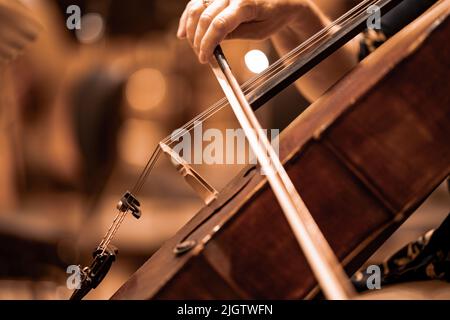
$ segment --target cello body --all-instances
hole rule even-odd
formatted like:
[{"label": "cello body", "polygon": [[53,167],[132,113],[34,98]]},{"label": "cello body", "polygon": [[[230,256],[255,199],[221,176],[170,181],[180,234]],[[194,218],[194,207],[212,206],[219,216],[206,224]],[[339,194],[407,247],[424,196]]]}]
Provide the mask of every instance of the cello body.
[{"label": "cello body", "polygon": [[[349,275],[357,271],[377,248],[388,238],[450,173],[450,33],[450,1],[441,1],[391,39],[357,66],[283,131],[280,140],[280,157],[289,175],[330,245]],[[115,294],[111,299],[297,299],[310,298],[319,292],[316,281],[267,182],[257,167],[249,167],[233,180],[210,205],[206,206],[171,239],[166,242]]]}]

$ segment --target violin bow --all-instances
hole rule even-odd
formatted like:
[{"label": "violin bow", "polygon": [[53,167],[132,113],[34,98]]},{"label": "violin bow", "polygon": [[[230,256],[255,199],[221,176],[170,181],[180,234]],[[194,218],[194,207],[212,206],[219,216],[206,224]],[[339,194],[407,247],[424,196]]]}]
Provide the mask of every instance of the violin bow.
[{"label": "violin bow", "polygon": [[272,147],[234,75],[220,46],[214,50],[215,61],[211,62],[210,65],[237,119],[240,124],[253,151],[281,207],[298,243],[304,254],[326,298],[333,300],[345,300],[353,298],[356,293],[338,260],[296,189],[275,151]]}]

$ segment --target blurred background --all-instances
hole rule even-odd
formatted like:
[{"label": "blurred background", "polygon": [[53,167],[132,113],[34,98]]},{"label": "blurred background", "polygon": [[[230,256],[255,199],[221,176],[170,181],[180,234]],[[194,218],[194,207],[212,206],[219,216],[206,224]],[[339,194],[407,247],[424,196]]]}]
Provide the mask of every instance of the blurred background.
[{"label": "blurred background", "polygon": [[[0,299],[67,299],[71,293],[66,286],[66,267],[73,264],[89,265],[92,252],[106,232],[116,213],[115,205],[125,191],[132,187],[158,142],[221,98],[221,91],[209,68],[199,64],[187,43],[175,37],[178,19],[185,6],[186,1],[140,0],[125,1],[115,0],[23,0],[31,15],[41,26],[38,37],[23,54],[0,73],[0,191]],[[203,205],[178,174],[170,162],[162,157],[139,196],[144,214],[140,220],[126,219],[113,242],[119,249],[119,258],[102,284],[88,295],[86,299],[108,299],[142,263],[196,213]],[[232,41],[225,44],[224,49],[241,84],[266,68],[278,58],[269,42]],[[257,113],[264,127],[282,129],[308,105],[294,88],[289,88]],[[394,241],[402,244],[441,222],[450,205],[442,187],[425,213],[429,218],[410,222],[410,232]],[[219,192],[243,166],[216,165],[195,167]],[[206,121],[204,128],[238,128],[231,111],[225,109]],[[66,28],[67,8],[74,3],[82,9],[81,31]],[[348,1],[348,6],[336,8],[332,1],[321,0],[322,6],[331,12],[343,13],[357,1]]]}]

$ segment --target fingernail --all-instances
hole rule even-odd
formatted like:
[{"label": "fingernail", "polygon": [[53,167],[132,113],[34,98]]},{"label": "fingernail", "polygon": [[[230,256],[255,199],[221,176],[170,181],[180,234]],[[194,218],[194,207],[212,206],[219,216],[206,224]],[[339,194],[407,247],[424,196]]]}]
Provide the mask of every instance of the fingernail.
[{"label": "fingernail", "polygon": [[177,37],[180,39],[184,39],[185,37],[183,32],[181,31],[183,30],[178,30],[177,33]]}]

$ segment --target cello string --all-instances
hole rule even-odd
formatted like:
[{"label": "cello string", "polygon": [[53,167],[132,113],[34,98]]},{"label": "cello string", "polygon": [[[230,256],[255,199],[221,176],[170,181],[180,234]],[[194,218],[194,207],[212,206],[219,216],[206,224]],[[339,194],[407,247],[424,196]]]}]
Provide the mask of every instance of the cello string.
[{"label": "cello string", "polygon": [[[338,25],[342,21],[347,24],[354,20],[361,14],[359,9],[367,4],[372,2],[376,3],[376,0],[366,0],[338,19],[320,32],[303,43],[298,47],[272,65],[262,75],[258,76],[244,84],[245,93],[251,92],[256,87],[257,89],[259,83],[267,81],[281,70],[287,62],[301,55],[316,44],[334,34],[327,34],[327,32]],[[133,193],[136,194],[140,191],[157,161],[161,152],[160,146],[158,145],[149,160],[141,175],[133,188]],[[226,99],[223,99],[210,108],[192,120],[181,128],[190,131],[198,125],[196,121],[207,119],[227,105]],[[106,238],[101,243],[104,245],[103,252],[111,241],[125,218],[126,211],[120,216],[119,220],[115,219],[107,234]],[[173,137],[167,137],[164,142],[171,144],[175,142]],[[186,134],[179,130],[180,134],[176,135],[178,138]]]},{"label": "cello string", "polygon": [[[270,67],[262,74],[250,80],[243,85],[246,93],[250,93],[253,89],[258,87],[258,83],[268,81],[282,69],[287,62],[301,55],[318,43],[334,35],[327,32],[342,22],[349,23],[361,14],[356,11],[365,5],[371,2],[377,2],[377,0],[365,0],[325,28],[280,59]],[[140,191],[148,176],[155,165],[161,153],[161,149],[159,145],[152,154],[138,180],[133,188],[133,193],[135,194]],[[228,104],[225,98],[218,102],[213,106],[192,120],[181,128],[189,132],[199,124],[195,122],[209,118]],[[104,252],[116,233],[123,221],[127,212],[122,212],[117,215],[107,233],[100,244]],[[165,142],[171,144],[175,142],[172,136],[162,140]],[[181,133],[175,136],[181,137],[187,133]]]},{"label": "cello string", "polygon": [[[207,118],[210,113],[214,113],[222,108],[227,102],[222,101],[227,99],[222,99],[212,107],[192,120],[179,129],[187,129],[187,131],[190,131],[193,123],[203,118]],[[256,79],[251,80],[249,84],[257,83],[255,82],[266,80],[263,78],[270,78],[274,72],[278,72],[279,68],[275,70],[268,69],[272,72],[268,72],[261,77],[256,77]],[[172,135],[171,137],[167,137],[163,142],[170,144],[174,142],[168,140],[175,140],[185,134],[180,132],[178,135]],[[291,60],[297,56],[298,56],[298,53],[293,57],[293,52],[287,55],[292,57],[286,57],[282,59],[273,65],[278,65],[285,61]],[[249,83],[243,84],[244,92],[249,93],[253,90],[252,85],[246,85]],[[301,54],[307,50],[302,50],[302,52],[298,52]],[[304,49],[308,49],[311,48],[311,45]],[[366,0],[365,3],[369,1],[375,1],[373,0]],[[313,44],[317,43],[316,40]],[[334,27],[335,25],[330,26]]]},{"label": "cello string", "polygon": [[[284,57],[280,59],[270,67],[266,71],[266,73],[252,79],[248,82],[243,85],[244,92],[248,93],[253,90],[254,86],[253,84],[258,82],[265,81],[264,77],[265,78],[270,78],[274,72],[278,72],[280,65],[298,55],[299,54],[295,51],[303,48],[298,48],[292,51]],[[216,110],[222,108],[226,99],[222,99],[212,107],[207,110],[203,113],[193,119],[182,127],[179,129],[186,129],[189,131],[192,129],[188,129],[194,122],[207,117],[211,113],[215,113]],[[365,3],[371,1],[373,2],[375,0],[365,0],[345,15],[333,23],[328,26],[325,30],[328,31],[335,26],[348,15],[357,9]],[[300,47],[310,43],[316,37],[311,37],[310,39],[303,43]],[[183,135],[181,132],[179,135],[171,136],[170,140]],[[168,143],[169,137],[162,141]],[[311,45],[304,49],[308,49],[312,47]],[[316,40],[313,44],[317,43]],[[323,33],[324,30],[320,31]],[[296,55],[293,57],[294,53]]]},{"label": "cello string", "polygon": [[[297,47],[274,63],[267,70],[266,68],[267,73],[262,74],[262,77],[256,77],[252,80],[255,82],[262,80],[267,74],[273,72],[273,71],[277,72],[276,68],[283,65],[287,60],[291,60],[294,55],[298,57],[298,53],[302,53],[301,51],[313,40],[317,40],[318,36],[322,36],[323,35],[327,36],[331,36],[331,34],[327,34],[331,29],[336,27],[343,22],[348,22],[351,18],[347,19],[350,15],[355,16],[355,12],[364,6],[363,10],[373,4],[369,2],[375,2],[380,0],[365,0],[360,3],[345,14],[334,21],[324,28],[319,32]],[[359,11],[358,15],[361,11],[361,10]],[[311,46],[307,47],[310,48]]]},{"label": "cello string", "polygon": [[[257,77],[250,81],[252,84],[258,82],[265,81],[271,77],[280,70],[280,64],[281,68],[285,68],[281,64],[292,59],[297,57],[301,54],[307,51],[306,50],[311,48],[311,47],[318,42],[316,40],[313,44],[305,48],[297,48],[292,51],[286,56],[275,63],[265,71],[269,71],[260,77]],[[218,109],[220,110],[223,106],[222,105],[222,99],[221,101],[206,111],[205,114],[211,111],[214,112]],[[244,93],[248,94],[252,91],[254,86],[247,86],[247,83],[243,85]],[[195,118],[180,129],[186,129],[190,127],[194,121],[198,121],[198,118]],[[328,30],[336,26],[336,22],[340,22],[336,20],[334,24],[329,26]],[[370,1],[375,2],[378,0],[367,0],[363,2],[366,3]],[[168,143],[169,137],[162,141]],[[202,113],[199,117],[205,116]],[[174,137],[170,137],[170,139],[174,140]],[[300,49],[304,49],[296,52],[295,51]],[[180,136],[175,135],[175,138]],[[278,68],[271,68],[275,66]],[[364,3],[360,3],[361,6]],[[302,45],[308,42],[308,41],[302,44]],[[189,132],[192,129],[188,129]],[[328,36],[333,36],[329,34]],[[325,39],[323,38],[318,40]]]},{"label": "cello string", "polygon": [[115,220],[114,220],[107,233],[103,239],[100,246],[98,248],[102,250],[102,254],[104,253],[111,241],[117,231],[122,223],[127,213],[127,212],[120,211],[118,215]]},{"label": "cello string", "polygon": [[[189,123],[180,129],[186,129],[189,132],[194,128],[201,123],[200,119],[206,119],[220,110],[227,105],[226,100],[223,104],[220,100],[216,105],[206,111],[195,118]],[[150,159],[140,178],[136,184],[135,192],[139,192],[146,180],[155,163],[159,157],[159,152],[156,154],[159,149],[159,145],[154,153],[156,157]],[[303,46],[294,50],[295,54],[291,52],[289,59],[290,61],[297,56],[304,53],[308,49],[312,47],[312,44],[306,48]],[[186,132],[182,133],[182,130],[180,130],[180,133],[174,136],[168,137],[162,141],[170,145],[174,143],[179,138],[186,134]],[[328,30],[337,25],[337,22],[342,21],[342,16],[341,19],[337,21],[329,26]],[[370,0],[360,4],[358,8],[367,3],[371,1]],[[289,57],[284,57],[286,58],[280,60],[287,61]],[[345,21],[352,21],[352,19],[348,19]],[[357,10],[353,10],[354,13]],[[330,33],[328,36],[332,36]],[[323,40],[326,37],[322,37]],[[196,125],[196,121],[199,122]],[[273,74],[274,71],[271,70]],[[314,42],[317,43],[317,40]]]},{"label": "cello string", "polygon": [[103,247],[105,240],[110,233],[113,227],[116,223],[117,222],[119,217],[121,213],[121,211],[119,211],[116,216],[104,237],[103,238],[99,245],[99,248],[103,248]]},{"label": "cello string", "polygon": [[[326,37],[332,35],[327,32],[329,31],[337,26],[342,22],[346,22],[350,20],[349,16],[354,15],[357,10],[366,5],[368,7],[370,2],[379,1],[377,0],[365,0],[350,10],[345,14],[334,21],[324,28],[287,54],[278,60],[267,69],[266,69],[265,73],[261,74],[261,77],[254,77],[252,83],[257,82],[263,80],[264,77],[271,77],[270,73],[277,72],[278,67],[283,66],[286,61],[291,59],[295,56],[298,56],[298,53],[302,53],[306,49],[311,47],[311,41],[313,45],[318,42],[317,40],[324,40],[323,34]],[[309,46],[306,48],[304,47]]]},{"label": "cello string", "polygon": [[[328,34],[319,38],[318,35],[322,35],[333,28],[339,25],[343,21],[349,23],[354,20],[369,6],[368,3],[377,2],[377,0],[365,0],[325,28],[285,56],[279,60],[266,70],[266,72],[244,84],[245,92],[246,94],[252,91],[255,83],[262,82],[265,78],[269,79],[281,69],[284,68],[283,64],[287,61],[294,59],[301,55],[314,46],[314,45],[327,37],[333,36],[333,34]],[[183,129],[188,132],[195,128],[199,123],[213,115],[227,105],[226,99],[222,99],[212,107],[192,120],[181,128],[180,133],[166,138],[162,141],[170,145],[174,144],[178,139],[186,134],[186,132],[181,133]],[[139,192],[149,173],[152,169],[159,156],[160,151],[159,145],[153,153],[137,182],[133,188],[133,192]],[[355,12],[358,10],[364,6],[364,8],[358,12]],[[349,15],[353,18],[348,19]],[[309,45],[305,48],[305,44]]]},{"label": "cello string", "polygon": [[124,212],[123,211],[119,219],[116,223],[112,231],[104,242],[103,248],[101,248],[102,250],[102,254],[104,253],[107,248],[117,232],[121,225],[127,214],[127,211]]}]

